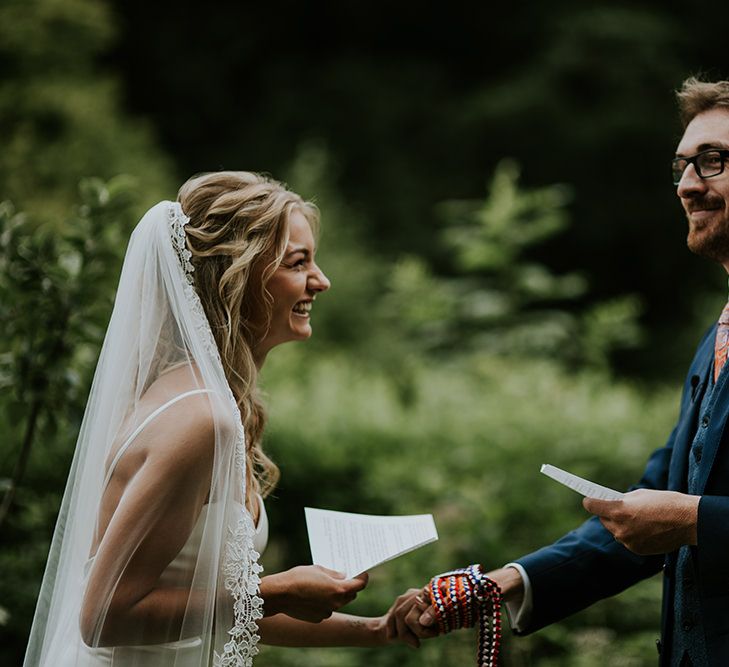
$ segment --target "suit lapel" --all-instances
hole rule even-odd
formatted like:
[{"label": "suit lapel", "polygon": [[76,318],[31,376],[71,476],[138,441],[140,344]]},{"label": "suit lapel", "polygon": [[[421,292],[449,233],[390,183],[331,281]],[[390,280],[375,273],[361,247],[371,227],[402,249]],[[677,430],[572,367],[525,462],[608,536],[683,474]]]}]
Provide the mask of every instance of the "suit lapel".
[{"label": "suit lapel", "polygon": [[[669,469],[668,484],[668,490],[685,492],[687,487],[688,465],[688,457],[689,449],[695,436],[699,415],[699,410],[705,393],[709,388],[713,357],[714,335],[707,336],[701,349],[697,355],[690,378],[690,391],[688,407],[682,411],[682,418],[678,425]],[[724,390],[722,394],[725,401],[729,399],[728,390]],[[719,405],[717,400],[717,410]]]},{"label": "suit lapel", "polygon": [[703,494],[721,442],[729,413],[729,369],[725,369],[720,376],[716,389],[717,395],[712,411],[712,420],[705,441],[703,455],[696,480],[697,486],[696,492],[699,496]]}]

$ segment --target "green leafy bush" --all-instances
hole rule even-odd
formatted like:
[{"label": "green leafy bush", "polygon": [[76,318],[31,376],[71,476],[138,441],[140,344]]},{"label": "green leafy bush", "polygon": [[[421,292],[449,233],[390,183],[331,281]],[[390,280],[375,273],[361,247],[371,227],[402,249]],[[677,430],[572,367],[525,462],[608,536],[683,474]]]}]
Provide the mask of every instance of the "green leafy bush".
[{"label": "green leafy bush", "polygon": [[[434,513],[441,540],[373,570],[369,587],[352,606],[353,613],[381,614],[405,588],[423,585],[432,574],[476,561],[493,568],[556,539],[587,518],[577,495],[539,474],[539,466],[547,461],[610,486],[623,489],[636,481],[651,450],[661,445],[670,429],[677,398],[675,391],[646,391],[626,382],[612,382],[598,372],[569,373],[553,362],[508,360],[487,354],[474,354],[455,361],[432,363],[424,358],[410,368],[418,396],[404,404],[399,398],[396,384],[386,369],[365,369],[344,355],[324,355],[297,346],[274,351],[264,371],[272,414],[267,447],[282,468],[281,486],[267,505],[271,521],[271,546],[264,561],[270,571],[310,560],[303,519],[304,505],[367,513]],[[660,583],[657,578],[526,639],[506,639],[506,665],[593,665],[645,664],[654,658],[660,615]],[[263,649],[260,665],[413,665],[470,664],[476,639],[472,631],[430,642],[417,654],[403,647],[375,650],[351,649]]]},{"label": "green leafy bush", "polygon": [[60,501],[91,380],[111,308],[122,256],[132,223],[133,189],[128,179],[119,177],[107,183],[92,178],[81,184],[81,204],[65,222],[63,233],[38,225],[6,203],[0,204],[0,326],[4,334],[0,342],[0,443],[0,530],[3,546],[0,557],[0,664],[16,664],[21,659]]},{"label": "green leafy bush", "polygon": [[[584,311],[559,306],[579,293],[580,280],[553,276],[549,270],[522,257],[527,246],[559,230],[564,198],[520,188],[515,169],[507,165],[496,174],[488,200],[459,206],[477,219],[459,218],[450,229],[504,249],[509,261],[460,260],[459,241],[444,245],[454,258],[451,275],[440,275],[411,255],[389,262],[370,250],[345,222],[356,213],[329,187],[327,153],[315,145],[302,151],[289,179],[297,191],[317,193],[325,222],[319,256],[335,287],[314,306],[314,340],[274,351],[263,372],[272,415],[266,445],[284,472],[281,485],[268,504],[272,539],[264,560],[269,572],[310,561],[302,512],[305,505],[368,513],[434,513],[441,541],[374,570],[369,588],[351,608],[356,614],[382,614],[405,588],[421,585],[436,572],[476,561],[493,568],[553,540],[586,518],[577,496],[539,475],[540,464],[548,461],[611,486],[623,488],[637,479],[649,450],[661,444],[675,410],[675,393],[609,381],[609,352],[616,343],[634,343],[636,307],[626,300]],[[2,388],[0,434],[8,445],[0,458],[0,477],[18,482],[12,510],[2,528],[3,548],[0,552],[0,662],[14,665],[22,656],[52,530],[96,357],[111,307],[122,251],[132,224],[134,186],[122,180],[84,182],[81,207],[55,232],[32,223],[6,205],[0,211],[0,318],[7,333],[0,354]],[[650,659],[658,626],[660,590],[655,580],[529,638],[506,642],[506,665],[570,665],[623,664]],[[465,632],[427,643],[417,654],[401,646],[378,650],[264,648],[257,665],[420,665],[467,664],[473,657],[475,634]],[[521,339],[535,313],[550,325],[560,346],[530,347]],[[33,445],[24,476],[16,473],[26,441]],[[499,308],[468,310],[469,300],[485,303],[492,298]],[[549,342],[546,325],[538,333]]]}]

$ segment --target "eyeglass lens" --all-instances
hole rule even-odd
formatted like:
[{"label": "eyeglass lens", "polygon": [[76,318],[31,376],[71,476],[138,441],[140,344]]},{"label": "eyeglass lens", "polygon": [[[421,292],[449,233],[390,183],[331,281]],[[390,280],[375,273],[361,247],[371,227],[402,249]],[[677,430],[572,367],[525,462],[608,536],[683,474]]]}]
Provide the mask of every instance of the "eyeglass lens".
[{"label": "eyeglass lens", "polygon": [[724,165],[724,158],[721,151],[715,150],[708,150],[691,157],[685,158],[677,158],[672,163],[672,172],[674,185],[678,185],[687,166],[691,163],[693,164],[697,174],[701,178],[708,178],[722,173]]}]

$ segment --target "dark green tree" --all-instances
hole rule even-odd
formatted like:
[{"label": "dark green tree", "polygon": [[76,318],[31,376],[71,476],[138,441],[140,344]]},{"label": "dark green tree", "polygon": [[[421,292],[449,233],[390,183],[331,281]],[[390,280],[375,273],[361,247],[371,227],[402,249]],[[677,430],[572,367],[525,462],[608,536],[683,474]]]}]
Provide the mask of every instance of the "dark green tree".
[{"label": "dark green tree", "polygon": [[508,159],[497,166],[486,199],[449,201],[438,206],[444,223],[442,242],[451,263],[448,277],[437,277],[422,259],[412,256],[400,261],[393,271],[389,290],[381,305],[388,323],[403,334],[406,347],[417,340],[425,350],[458,353],[473,350],[532,358],[559,359],[568,366],[586,366],[608,371],[613,350],[637,346],[641,339],[637,319],[640,312],[640,301],[634,296],[622,296],[603,302],[585,303],[587,280],[575,272],[559,275],[530,255],[534,248],[565,231],[569,225],[570,189],[557,185],[529,189],[519,183],[519,167]]},{"label": "dark green tree", "polygon": [[97,0],[6,0],[0,4],[0,134],[4,139],[0,154],[0,199],[9,199],[30,215],[56,221],[64,219],[75,200],[79,179],[92,176],[107,179],[119,173],[128,173],[137,176],[143,203],[170,191],[170,163],[156,147],[152,130],[146,121],[131,118],[123,111],[121,94],[115,76],[103,62],[103,57],[115,40],[115,20],[108,3]]},{"label": "dark green tree", "polygon": [[35,224],[5,201],[0,207],[0,327],[4,333],[0,346],[0,440],[4,443],[0,455],[0,533],[4,547],[0,554],[0,636],[0,663],[18,665],[28,632],[53,527],[97,357],[109,317],[123,252],[131,228],[134,205],[129,180],[121,177],[106,183],[94,178],[81,184],[81,202],[74,215],[64,221],[65,234]]}]

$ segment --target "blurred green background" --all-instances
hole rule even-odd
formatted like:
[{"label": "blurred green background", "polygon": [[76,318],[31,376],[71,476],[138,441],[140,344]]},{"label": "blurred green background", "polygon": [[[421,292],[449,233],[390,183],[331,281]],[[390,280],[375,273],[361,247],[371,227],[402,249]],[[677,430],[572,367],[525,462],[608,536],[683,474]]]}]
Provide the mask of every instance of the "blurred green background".
[{"label": "blurred green background", "polygon": [[[303,517],[304,505],[367,513],[434,513],[440,541],[374,570],[368,588],[351,607],[356,614],[382,614],[399,593],[440,571],[478,561],[492,568],[553,540],[585,518],[577,496],[538,475],[539,464],[548,462],[623,489],[636,480],[649,453],[664,442],[676,415],[679,383],[700,332],[720,312],[725,296],[725,274],[686,250],[684,221],[669,180],[669,163],[680,134],[672,92],[687,75],[729,76],[729,56],[724,45],[729,6],[711,2],[699,12],[680,2],[520,2],[439,7],[369,3],[151,3],[132,0],[1,0],[0,22],[0,495],[0,665],[20,665],[55,519],[129,232],[141,213],[195,172],[225,168],[267,171],[319,204],[324,219],[319,260],[334,284],[313,312],[314,339],[272,353],[262,376],[271,413],[266,446],[283,471],[282,484],[268,503],[273,535],[263,562],[269,572],[310,561]],[[506,666],[653,665],[659,624],[659,578],[527,638],[505,638]],[[475,633],[463,632],[427,643],[422,649],[262,649],[257,666],[470,665]]]}]

